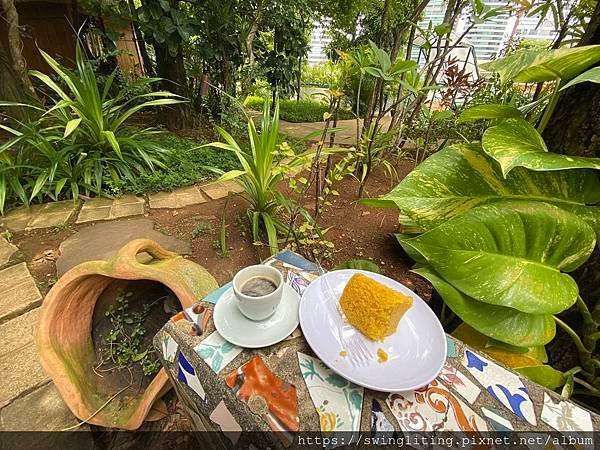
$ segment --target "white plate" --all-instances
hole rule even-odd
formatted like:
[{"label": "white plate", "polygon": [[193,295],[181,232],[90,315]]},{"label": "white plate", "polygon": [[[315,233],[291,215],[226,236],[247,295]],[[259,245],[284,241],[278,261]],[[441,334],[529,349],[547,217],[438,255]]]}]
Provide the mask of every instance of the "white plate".
[{"label": "white plate", "polygon": [[285,283],[281,301],[275,313],[270,317],[262,321],[254,321],[247,318],[241,313],[237,306],[235,297],[232,289],[227,290],[221,297],[215,306],[213,318],[216,329],[226,340],[238,346],[246,348],[259,348],[268,346],[278,343],[287,337],[295,330],[299,323],[299,318],[298,314],[300,298],[293,288]]},{"label": "white plate", "polygon": [[[347,269],[329,272],[312,282],[303,294],[300,307],[300,322],[304,336],[313,350],[324,363],[340,375],[357,384],[374,390],[386,392],[399,392],[417,389],[430,383],[439,373],[446,358],[446,339],[444,331],[439,321],[433,312],[419,296],[398,282],[382,275],[364,271]],[[343,319],[338,308],[339,299],[348,280],[357,273],[361,273],[387,286],[413,298],[413,305],[402,318],[395,333],[385,338],[383,342],[377,342],[370,340]],[[343,357],[339,354],[344,349],[340,339],[340,333],[344,340],[352,339],[353,335],[364,342],[372,357],[364,368],[351,364],[349,356]],[[378,363],[377,351],[381,347],[389,356],[388,362]]]}]

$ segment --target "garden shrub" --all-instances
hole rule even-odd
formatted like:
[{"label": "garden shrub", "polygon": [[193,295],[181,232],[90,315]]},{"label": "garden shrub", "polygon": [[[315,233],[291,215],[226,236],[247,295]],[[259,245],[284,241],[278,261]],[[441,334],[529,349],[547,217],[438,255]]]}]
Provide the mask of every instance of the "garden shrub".
[{"label": "garden shrub", "polygon": [[206,167],[217,168],[226,171],[240,168],[236,156],[228,152],[206,147],[200,148],[205,142],[179,137],[173,134],[164,133],[156,138],[156,143],[168,151],[168,156],[165,162],[165,169],[158,169],[151,173],[137,175],[133,180],[106,180],[112,194],[130,193],[141,194],[162,191],[170,191],[180,187],[187,186],[215,178],[214,172]]},{"label": "garden shrub", "polygon": [[76,48],[76,67],[73,71],[62,66],[48,54],[40,50],[43,57],[54,73],[52,77],[37,71],[31,71],[31,75],[43,83],[48,93],[45,107],[2,102],[2,106],[27,106],[35,118],[25,123],[18,122],[18,129],[7,126],[1,127],[13,136],[0,147],[0,213],[6,204],[21,203],[28,206],[33,200],[42,201],[48,199],[77,198],[80,193],[102,195],[109,179],[116,183],[126,179],[132,183],[136,176],[151,174],[157,168],[163,167],[169,152],[152,139],[159,131],[151,128],[138,129],[129,125],[129,118],[146,107],[171,105],[183,101],[173,94],[163,91],[141,93],[143,88],[159,80],[142,77],[127,89],[121,89],[114,95],[109,94],[116,77],[115,71],[101,85],[90,62],[86,60],[79,43]]}]

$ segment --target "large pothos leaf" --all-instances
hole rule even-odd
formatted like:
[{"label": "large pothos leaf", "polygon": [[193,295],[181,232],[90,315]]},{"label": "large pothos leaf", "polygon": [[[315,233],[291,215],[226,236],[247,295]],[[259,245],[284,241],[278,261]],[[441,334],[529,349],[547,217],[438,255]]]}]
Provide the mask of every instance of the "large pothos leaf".
[{"label": "large pothos leaf", "polygon": [[499,163],[505,177],[514,167],[523,167],[536,171],[551,171],[573,169],[600,169],[600,158],[591,158],[570,156],[549,152],[541,136],[533,126],[523,119],[508,119],[495,126],[488,128],[484,133],[482,139],[482,146],[485,152]]},{"label": "large pothos leaf", "polygon": [[565,48],[554,50],[541,50],[525,49],[517,51],[491,62],[480,65],[486,70],[497,72],[503,82],[509,80],[520,82],[541,82],[559,79],[564,80],[570,80],[600,60],[600,45]]},{"label": "large pothos leaf", "polygon": [[485,335],[514,346],[525,347],[544,345],[551,341],[555,335],[555,323],[551,314],[529,314],[511,308],[484,303],[471,298],[459,291],[428,266],[412,270],[430,281],[450,309],[462,320],[476,330]]},{"label": "large pothos leaf", "polygon": [[403,244],[411,246],[422,255],[440,276],[466,295],[482,302],[514,309],[531,314],[556,314],[574,305],[578,295],[578,284],[568,275],[561,272],[571,272],[586,261],[595,247],[595,234],[591,226],[573,214],[551,205],[540,202],[512,201],[480,206],[419,236],[403,240]]},{"label": "large pothos leaf", "polygon": [[582,170],[547,172],[536,172],[521,168],[515,168],[504,178],[499,166],[494,160],[485,154],[478,144],[457,144],[443,149],[429,157],[407,176],[389,194],[377,199],[367,199],[360,201],[374,207],[399,207],[401,224],[404,216],[426,230],[434,227],[477,206],[503,200],[519,200],[540,201],[554,204],[568,210],[578,209],[577,215],[586,210],[586,222],[600,221],[600,208],[587,210],[585,205],[597,203],[600,199],[600,181],[593,171]]},{"label": "large pothos leaf", "polygon": [[510,368],[532,366],[538,366],[549,361],[543,345],[531,347],[520,347],[507,344],[487,336],[479,332],[463,321],[452,333],[452,336],[473,348],[481,351]]},{"label": "large pothos leaf", "polygon": [[502,104],[485,104],[483,105],[479,105],[466,109],[461,113],[456,121],[457,124],[484,119],[498,119],[517,118],[522,117],[521,111],[513,106]]},{"label": "large pothos leaf", "polygon": [[594,67],[579,75],[560,89],[563,91],[577,84],[585,82],[600,83],[600,67]]},{"label": "large pothos leaf", "polygon": [[516,367],[514,370],[535,382],[549,389],[553,390],[564,385],[568,378],[561,372],[548,365],[536,366]]}]

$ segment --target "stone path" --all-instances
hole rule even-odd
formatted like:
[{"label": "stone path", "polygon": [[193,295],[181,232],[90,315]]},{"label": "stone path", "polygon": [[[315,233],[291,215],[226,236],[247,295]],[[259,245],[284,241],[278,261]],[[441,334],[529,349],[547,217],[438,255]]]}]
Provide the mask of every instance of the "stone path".
[{"label": "stone path", "polygon": [[[280,132],[299,139],[303,138],[312,133],[322,131],[324,123],[320,122],[292,123],[281,120],[280,123]],[[350,119],[348,120],[341,120],[337,122],[336,128],[341,128],[341,130],[336,132],[334,142],[337,144],[347,146],[356,146],[356,120]],[[389,126],[390,116],[385,116],[380,120],[384,130]],[[359,129],[362,128],[363,119],[359,119]],[[312,139],[316,140],[320,139],[320,133]]]},{"label": "stone path", "polygon": [[[72,215],[77,215],[76,224],[91,222],[112,220],[145,214],[146,198],[128,195],[115,199],[103,198],[94,198],[85,201],[79,210],[79,204],[72,201],[51,202],[41,205],[36,205],[29,208],[23,207],[10,211],[4,216],[0,218],[0,227],[16,232],[42,228],[62,227],[68,222]],[[192,186],[180,188],[170,192],[161,192],[148,195],[148,205],[149,209],[178,208],[200,204],[225,197],[230,191],[236,193],[241,191],[241,187],[232,181],[227,182],[215,182],[200,186]],[[3,255],[10,250],[6,242],[0,241],[0,267],[2,263]]]},{"label": "stone path", "polygon": [[[38,431],[59,430],[79,423],[62,400],[55,387],[40,365],[33,337],[36,322],[42,300],[42,296],[18,248],[0,235],[0,347],[0,431],[34,430]],[[125,196],[116,199],[94,198],[83,202],[63,201],[12,210],[0,218],[0,231],[19,232],[43,228],[61,228],[74,220],[75,224],[90,223],[87,227],[80,230],[61,244],[60,249],[61,256],[56,263],[58,277],[71,267],[86,260],[108,258],[127,241],[138,238],[149,238],[158,242],[166,248],[182,254],[191,253],[189,244],[154,230],[154,223],[149,219],[141,217],[148,209],[169,208],[179,208],[204,203],[225,197],[230,192],[239,192],[240,188],[234,182],[216,183],[199,186],[190,186],[173,191],[151,194],[147,197]],[[99,233],[104,237],[98,241]]]}]

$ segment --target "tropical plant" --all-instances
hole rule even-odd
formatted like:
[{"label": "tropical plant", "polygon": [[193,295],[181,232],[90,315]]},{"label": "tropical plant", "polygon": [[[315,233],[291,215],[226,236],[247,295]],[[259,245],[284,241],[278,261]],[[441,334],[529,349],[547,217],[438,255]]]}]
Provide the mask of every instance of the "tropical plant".
[{"label": "tropical plant", "polygon": [[[490,65],[506,80],[537,82],[555,80],[554,94],[537,103],[548,102],[537,129],[524,119],[523,109],[509,105],[481,105],[468,109],[461,114],[459,121],[490,119],[493,125],[484,132],[481,145],[458,145],[446,148],[426,160],[385,197],[369,203],[381,206],[394,204],[401,210],[400,222],[404,229],[399,239],[406,252],[422,266],[415,271],[430,281],[453,312],[477,333],[487,337],[496,348],[500,342],[505,354],[536,355],[524,365],[524,358],[507,357],[521,373],[554,389],[563,386],[563,396],[572,395],[574,382],[584,387],[586,394],[600,395],[599,361],[596,355],[597,342],[600,337],[600,303],[596,302],[592,312],[580,295],[577,283],[569,274],[587,261],[595,247],[600,231],[600,183],[595,169],[600,169],[600,158],[573,157],[549,152],[540,132],[547,122],[564,83],[599,82],[598,71],[594,69],[581,73],[600,59],[600,45],[540,52],[518,51]],[[557,324],[573,339],[581,364],[563,373],[545,364],[544,353],[537,350],[553,338]],[[580,313],[583,321],[579,335],[557,315],[574,306]],[[408,232],[424,234],[412,236]]]},{"label": "tropical plant", "polygon": [[248,121],[248,146],[241,147],[232,135],[220,127],[215,127],[225,142],[215,142],[206,145],[226,150],[234,153],[241,164],[241,169],[226,172],[216,168],[211,169],[221,175],[219,181],[233,180],[243,188],[242,196],[251,204],[247,212],[251,223],[252,236],[255,242],[261,242],[260,232],[262,228],[266,232],[269,249],[274,254],[278,248],[278,232],[285,233],[288,229],[288,225],[279,219],[278,212],[290,201],[283,198],[276,188],[286,174],[305,165],[312,155],[308,152],[301,155],[295,155],[292,149],[286,144],[278,144],[279,120],[279,102],[276,101],[275,108],[271,118],[270,101],[265,99],[259,132],[251,117]]},{"label": "tropical plant", "polygon": [[600,45],[587,46],[549,50],[531,49],[521,49],[497,60],[482,65],[482,68],[498,73],[502,82],[510,80],[514,82],[537,83],[552,82],[554,85],[552,94],[541,98],[523,109],[527,111],[542,104],[546,105],[540,118],[534,117],[538,130],[541,134],[549,122],[559,97],[564,90],[576,84],[588,81],[600,83],[600,71],[596,68],[586,70],[600,61]]},{"label": "tropical plant", "polygon": [[[564,394],[569,395],[574,380],[598,395],[597,364],[592,358],[598,334],[598,324],[579,295],[577,284],[568,273],[581,266],[589,257],[595,246],[600,217],[600,184],[595,173],[581,168],[598,168],[598,159],[577,159],[549,153],[538,132],[524,120],[525,115],[536,107],[545,113],[542,117],[532,117],[543,130],[560,93],[569,86],[566,81],[573,79],[579,82],[596,81],[598,73],[594,68],[580,77],[575,77],[600,59],[597,47],[553,51],[523,50],[491,63],[486,67],[499,73],[501,82],[554,82],[554,92],[528,105],[512,101],[516,97],[502,95],[504,105],[478,105],[462,113],[458,122],[484,119],[492,121],[492,127],[485,132],[482,145],[463,145],[446,147],[423,162],[384,198],[365,201],[374,206],[396,206],[400,211],[401,232],[398,237],[404,249],[419,265],[415,271],[429,280],[441,295],[446,304],[463,322],[486,340],[484,348],[501,348],[504,355],[523,355],[507,358],[526,375],[545,382],[553,389],[565,384]],[[543,348],[555,335],[557,323],[572,338],[580,355],[581,367],[562,373],[541,364],[547,361]],[[584,318],[583,339],[578,336],[557,314],[577,305]],[[408,75],[400,86],[417,97],[426,95],[413,88]],[[543,292],[542,286],[552,288],[552,292]],[[430,81],[421,86],[435,88]],[[581,378],[574,377],[579,370]]]},{"label": "tropical plant", "polygon": [[147,107],[171,105],[185,101],[170,92],[162,91],[131,95],[132,90],[157,82],[157,78],[140,78],[130,87],[120,90],[113,98],[108,95],[116,75],[112,74],[101,87],[98,82],[92,66],[85,58],[79,43],[76,48],[76,66],[74,70],[67,69],[42,50],[41,54],[57,79],[37,71],[30,71],[31,75],[41,81],[48,90],[48,106],[44,108],[33,104],[26,105],[9,102],[0,102],[1,106],[18,106],[27,107],[39,113],[36,119],[27,123],[18,123],[18,127],[0,126],[13,136],[0,147],[0,211],[4,208],[7,199],[17,198],[27,206],[34,198],[47,196],[55,200],[61,197],[77,197],[80,193],[101,195],[107,180],[117,181],[124,178],[133,181],[135,175],[151,172],[157,167],[162,167],[162,162],[167,152],[152,139],[158,131],[152,128],[140,129],[130,126],[127,122],[133,115]]}]

